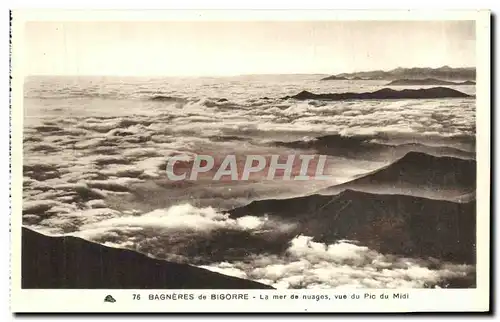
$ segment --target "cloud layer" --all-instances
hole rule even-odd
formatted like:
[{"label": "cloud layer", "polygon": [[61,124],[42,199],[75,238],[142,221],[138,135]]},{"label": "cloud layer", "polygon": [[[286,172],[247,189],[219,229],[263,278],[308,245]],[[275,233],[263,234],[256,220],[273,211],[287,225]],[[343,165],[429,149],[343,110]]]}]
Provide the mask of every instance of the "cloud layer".
[{"label": "cloud layer", "polygon": [[382,254],[358,244],[354,241],[341,241],[331,244],[316,243],[311,236],[296,235],[295,225],[267,216],[262,217],[246,216],[236,219],[229,218],[227,214],[218,212],[212,208],[198,208],[186,204],[142,214],[137,213],[126,215],[102,209],[70,214],[58,220],[49,219],[48,224],[61,227],[71,223],[81,224],[71,235],[80,237],[114,247],[127,248],[142,252],[152,257],[197,265],[207,269],[225,274],[253,280],[280,288],[416,288],[446,286],[454,279],[473,279],[475,271],[473,266],[447,263],[434,259],[418,259]]},{"label": "cloud layer", "polygon": [[471,277],[474,273],[474,267],[469,265],[459,265],[440,262],[436,260],[423,260],[386,255],[381,254],[366,247],[346,242],[342,242],[328,245],[312,241],[312,237],[304,236],[298,236],[291,241],[289,247],[284,256],[255,256],[244,261],[231,263],[225,262],[204,266],[207,269],[229,275],[250,279],[274,286],[279,289],[300,288],[373,288],[413,288],[434,287],[441,284],[446,286],[446,281],[451,279]]},{"label": "cloud layer", "polygon": [[[471,267],[394,257],[377,253],[363,246],[348,242],[326,245],[316,243],[306,236],[296,236],[295,224],[274,218],[247,216],[234,220],[220,210],[242,205],[256,199],[277,198],[307,194],[322,188],[312,181],[296,184],[280,182],[253,182],[219,185],[206,181],[174,183],[165,180],[166,159],[174,155],[224,154],[293,154],[295,150],[269,146],[270,141],[297,140],[330,134],[351,136],[370,135],[376,140],[392,143],[418,142],[452,146],[473,150],[473,145],[467,139],[475,135],[475,105],[472,99],[441,100],[337,102],[333,103],[284,101],[277,98],[307,90],[317,93],[346,91],[341,87],[309,77],[292,76],[265,79],[185,80],[143,79],[127,80],[92,79],[71,81],[51,80],[26,86],[23,175],[23,224],[53,234],[73,234],[108,245],[133,249],[154,257],[190,263],[260,281],[280,287],[306,287],[311,288],[349,286],[397,287],[402,286],[419,287],[438,284],[445,279],[470,273]],[[335,162],[336,179],[343,181],[382,166],[378,163],[339,157]],[[353,91],[371,91],[382,86],[376,82],[366,84],[349,84]],[[170,101],[149,101],[153,95],[171,96]],[[333,184],[324,181],[325,187]]]}]

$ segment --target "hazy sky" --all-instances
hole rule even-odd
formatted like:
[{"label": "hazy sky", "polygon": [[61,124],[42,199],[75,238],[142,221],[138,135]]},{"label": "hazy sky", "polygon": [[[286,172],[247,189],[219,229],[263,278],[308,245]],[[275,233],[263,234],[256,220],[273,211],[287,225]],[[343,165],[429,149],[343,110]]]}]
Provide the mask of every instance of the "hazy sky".
[{"label": "hazy sky", "polygon": [[372,22],[368,21],[334,22],[204,22],[30,22],[25,25],[25,67],[30,75],[145,75],[180,76],[297,73],[334,73],[403,67],[475,66],[475,27],[473,21],[413,22]]}]

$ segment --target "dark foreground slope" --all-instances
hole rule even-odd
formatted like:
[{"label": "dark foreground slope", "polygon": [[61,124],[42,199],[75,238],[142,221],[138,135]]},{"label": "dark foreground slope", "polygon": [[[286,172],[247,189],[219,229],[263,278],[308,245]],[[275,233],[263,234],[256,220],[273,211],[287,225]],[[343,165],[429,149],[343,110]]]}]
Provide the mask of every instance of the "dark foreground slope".
[{"label": "dark foreground slope", "polygon": [[74,237],[51,237],[40,234],[24,227],[22,233],[22,288],[37,288],[58,289],[63,288],[114,289],[119,288],[132,289],[263,289],[272,287],[251,281],[220,274],[192,266],[153,259],[133,251],[107,247]]},{"label": "dark foreground slope", "polygon": [[380,169],[356,179],[340,185],[330,187],[319,192],[321,193],[336,194],[344,190],[349,189],[373,193],[390,194],[401,194],[461,202],[467,202],[475,198],[476,182],[476,160],[467,160],[451,157],[439,157],[417,152],[409,152],[402,158],[384,168]]},{"label": "dark foreground slope", "polygon": [[307,91],[303,91],[295,95],[283,97],[283,99],[287,99],[306,100],[313,99],[334,101],[347,100],[377,100],[400,99],[425,99],[448,98],[461,98],[472,97],[472,96],[450,88],[442,87],[432,87],[434,88],[420,89],[413,89],[395,90],[388,88],[384,88],[373,92],[353,93],[349,92],[343,93],[315,94]]},{"label": "dark foreground slope", "polygon": [[347,190],[339,194],[332,196],[316,195],[280,200],[274,199],[255,201],[246,206],[229,211],[232,218],[237,218],[247,215],[260,216],[264,215],[276,216],[298,225],[296,233],[311,236],[317,241],[325,243],[333,243],[342,239],[356,240],[372,249],[377,250],[385,254],[395,254],[421,258],[432,257],[448,261],[462,263],[475,263],[476,218],[474,201],[467,203],[458,203],[401,195],[381,195]]}]

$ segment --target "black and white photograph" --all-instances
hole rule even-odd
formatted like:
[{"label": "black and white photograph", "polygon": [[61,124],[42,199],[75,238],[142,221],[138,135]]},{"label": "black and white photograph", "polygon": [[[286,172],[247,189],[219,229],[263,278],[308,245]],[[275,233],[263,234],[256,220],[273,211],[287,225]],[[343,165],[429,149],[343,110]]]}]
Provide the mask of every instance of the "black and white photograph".
[{"label": "black and white photograph", "polygon": [[489,219],[489,212],[479,213],[476,203],[478,183],[477,110],[491,107],[477,104],[479,86],[490,88],[478,75],[478,30],[475,19],[255,20],[217,19],[120,21],[114,20],[72,20],[61,17],[60,21],[27,21],[23,26],[22,88],[22,145],[22,167],[22,214],[18,215],[21,248],[20,285],[23,290],[43,289],[238,290],[262,289],[275,292],[291,290],[342,291],[385,289],[400,290],[427,289],[476,289],[478,284],[478,215]]}]

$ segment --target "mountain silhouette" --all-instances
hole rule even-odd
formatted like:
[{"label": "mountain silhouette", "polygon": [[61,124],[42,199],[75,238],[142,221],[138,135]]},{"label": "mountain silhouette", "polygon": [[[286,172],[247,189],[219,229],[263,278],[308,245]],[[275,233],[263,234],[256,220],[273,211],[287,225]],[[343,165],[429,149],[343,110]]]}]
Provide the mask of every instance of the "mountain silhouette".
[{"label": "mountain silhouette", "polygon": [[423,85],[452,85],[456,86],[467,85],[473,85],[477,84],[473,81],[468,81],[458,82],[448,81],[432,78],[427,78],[423,79],[400,79],[394,80],[387,84],[385,85],[390,86],[403,86],[408,85],[406,86]]},{"label": "mountain silhouette", "polygon": [[373,92],[353,93],[349,92],[343,93],[315,94],[307,91],[303,91],[295,95],[283,97],[282,99],[308,100],[313,99],[334,101],[347,100],[377,100],[400,99],[422,99],[445,98],[459,98],[472,97],[472,96],[450,88],[442,87],[432,87],[434,88],[420,89],[406,89],[398,91],[388,88],[384,88]]},{"label": "mountain silhouette", "polygon": [[476,161],[450,157],[439,157],[417,152],[409,152],[402,158],[385,167],[348,182],[321,190],[320,193],[329,194],[336,194],[347,189],[375,193],[388,194],[403,194],[462,202],[467,202],[475,198],[476,182]]},{"label": "mountain silhouette", "polygon": [[323,81],[332,80],[347,80],[347,78],[345,77],[340,77],[333,75],[331,76],[329,76],[321,79],[319,79]]},{"label": "mountain silhouette", "polygon": [[275,216],[298,225],[295,233],[314,237],[314,240],[325,243],[333,243],[343,239],[356,240],[360,243],[385,254],[395,254],[412,257],[424,258],[431,257],[443,260],[461,263],[475,263],[476,217],[475,212],[476,202],[460,203],[401,195],[390,195],[372,194],[350,190],[346,190],[335,196],[315,195],[286,199],[272,199],[255,201],[243,207],[233,209],[229,213],[232,218],[237,218],[250,214],[254,216]]},{"label": "mountain silhouette", "polygon": [[22,227],[22,288],[67,289],[267,289],[272,287],[260,283],[224,275],[188,265],[154,259],[142,254],[130,250],[113,248],[90,242],[80,238],[70,236],[58,237],[50,237]]}]

